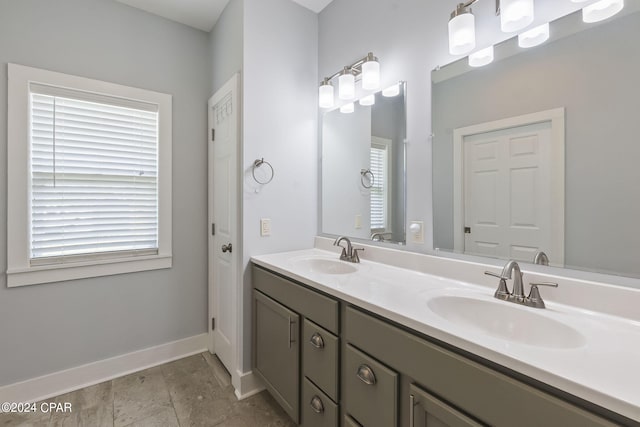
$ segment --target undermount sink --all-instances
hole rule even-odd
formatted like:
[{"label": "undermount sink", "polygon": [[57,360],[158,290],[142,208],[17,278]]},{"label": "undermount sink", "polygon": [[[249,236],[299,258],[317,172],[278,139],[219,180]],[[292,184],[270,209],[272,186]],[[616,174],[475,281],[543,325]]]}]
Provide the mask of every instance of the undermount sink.
[{"label": "undermount sink", "polygon": [[562,349],[576,348],[585,344],[585,338],[580,332],[565,324],[532,311],[534,309],[517,306],[507,302],[485,300],[471,297],[447,295],[433,297],[427,303],[428,307],[436,314],[448,321],[472,330],[509,341],[539,347]]},{"label": "undermount sink", "polygon": [[353,273],[357,271],[355,266],[345,261],[319,257],[308,257],[304,258],[300,258],[293,261],[293,262],[297,267],[302,268],[310,272],[316,273],[336,275]]}]

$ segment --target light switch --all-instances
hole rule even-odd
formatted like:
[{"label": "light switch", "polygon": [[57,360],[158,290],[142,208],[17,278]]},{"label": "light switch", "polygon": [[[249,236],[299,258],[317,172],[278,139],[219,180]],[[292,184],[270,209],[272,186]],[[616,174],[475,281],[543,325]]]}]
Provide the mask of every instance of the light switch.
[{"label": "light switch", "polygon": [[362,216],[359,214],[358,213],[355,217],[355,229],[361,229],[362,225]]},{"label": "light switch", "polygon": [[272,235],[271,234],[271,220],[266,218],[264,218],[260,220],[260,235],[263,237]]}]

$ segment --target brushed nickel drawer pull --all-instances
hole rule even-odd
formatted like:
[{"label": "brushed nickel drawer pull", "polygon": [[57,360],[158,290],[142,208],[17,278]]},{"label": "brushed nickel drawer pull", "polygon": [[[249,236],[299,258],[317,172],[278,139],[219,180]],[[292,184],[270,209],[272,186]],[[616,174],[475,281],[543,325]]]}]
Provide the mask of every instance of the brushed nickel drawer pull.
[{"label": "brushed nickel drawer pull", "polygon": [[416,403],[415,400],[415,396],[412,394],[410,394],[410,405],[409,422],[409,426],[411,427],[415,427],[415,413],[414,415]]},{"label": "brushed nickel drawer pull", "polygon": [[324,341],[322,337],[319,333],[315,333],[311,336],[310,340],[310,344],[314,347],[318,349],[323,349],[324,347]]},{"label": "brushed nickel drawer pull", "polygon": [[367,364],[363,364],[359,366],[357,373],[357,377],[363,382],[368,385],[376,385],[376,378],[374,372]]},{"label": "brushed nickel drawer pull", "polygon": [[321,399],[316,395],[314,396],[313,396],[310,402],[310,405],[313,411],[321,415],[324,411],[324,406]]}]

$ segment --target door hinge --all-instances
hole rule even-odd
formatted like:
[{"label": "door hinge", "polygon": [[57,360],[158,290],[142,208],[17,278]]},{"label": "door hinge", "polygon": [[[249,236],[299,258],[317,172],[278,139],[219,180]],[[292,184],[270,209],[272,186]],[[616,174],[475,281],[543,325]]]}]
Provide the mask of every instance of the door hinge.
[{"label": "door hinge", "polygon": [[212,318],[211,321],[211,329],[214,330],[215,330],[215,318]]},{"label": "door hinge", "polygon": [[212,223],[211,226],[211,235],[214,236],[215,236],[215,223]]},{"label": "door hinge", "polygon": [[213,127],[211,130],[211,140],[212,142],[215,141],[215,130]]},{"label": "door hinge", "polygon": [[464,227],[464,233],[467,234],[471,234],[471,227]]}]

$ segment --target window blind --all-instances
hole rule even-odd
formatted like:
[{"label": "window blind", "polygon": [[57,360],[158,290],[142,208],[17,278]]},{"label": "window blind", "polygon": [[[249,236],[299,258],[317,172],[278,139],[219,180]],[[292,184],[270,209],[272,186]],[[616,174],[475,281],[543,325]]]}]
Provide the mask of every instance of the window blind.
[{"label": "window blind", "polygon": [[62,262],[84,257],[107,256],[120,256],[125,253],[155,254],[158,246],[158,109],[147,104],[96,95],[93,102],[91,94],[79,93],[75,97],[69,90],[61,89],[58,94],[50,87],[32,86],[30,98],[31,138],[30,157],[31,165],[30,254],[32,264]]},{"label": "window blind", "polygon": [[388,151],[386,145],[372,144],[370,151],[370,169],[375,178],[372,186],[370,190],[371,218],[370,219],[372,229],[383,230],[387,228],[387,206],[388,190],[387,186],[388,178]]}]

